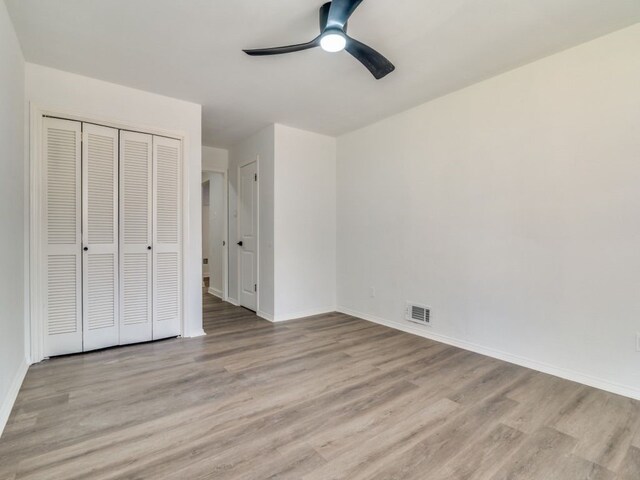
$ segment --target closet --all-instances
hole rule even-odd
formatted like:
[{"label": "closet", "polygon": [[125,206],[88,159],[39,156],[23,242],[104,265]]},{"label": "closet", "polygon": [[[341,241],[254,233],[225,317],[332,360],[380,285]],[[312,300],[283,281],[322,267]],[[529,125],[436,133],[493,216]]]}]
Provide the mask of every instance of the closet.
[{"label": "closet", "polygon": [[45,117],[43,125],[43,230],[45,235],[44,314],[45,323],[44,348],[46,357],[178,336],[181,328],[181,168],[182,147],[181,140],[75,121]]}]

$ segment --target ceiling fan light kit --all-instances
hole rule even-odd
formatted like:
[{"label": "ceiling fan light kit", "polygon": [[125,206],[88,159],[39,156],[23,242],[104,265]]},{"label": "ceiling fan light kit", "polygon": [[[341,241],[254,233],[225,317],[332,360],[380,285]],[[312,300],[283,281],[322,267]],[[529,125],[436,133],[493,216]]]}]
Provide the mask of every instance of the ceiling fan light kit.
[{"label": "ceiling fan light kit", "polygon": [[345,36],[339,31],[330,31],[324,33],[321,37],[320,44],[322,49],[328,52],[333,53],[341,51],[345,49],[347,41]]},{"label": "ceiling fan light kit", "polygon": [[243,50],[247,54],[253,56],[261,56],[274,55],[297,52],[320,46],[325,51],[333,53],[345,50],[364,65],[376,79],[381,79],[395,70],[395,66],[381,54],[370,47],[352,38],[347,35],[347,23],[352,14],[363,0],[334,0],[324,4],[320,9],[320,35],[310,42],[286,46],[259,49]]}]

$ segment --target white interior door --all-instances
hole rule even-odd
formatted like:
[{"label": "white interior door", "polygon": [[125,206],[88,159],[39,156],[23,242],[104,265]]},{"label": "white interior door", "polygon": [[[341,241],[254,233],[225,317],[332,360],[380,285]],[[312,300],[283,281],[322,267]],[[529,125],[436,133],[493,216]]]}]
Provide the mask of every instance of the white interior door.
[{"label": "white interior door", "polygon": [[118,299],[118,129],[83,123],[82,174],[83,277],[83,350],[86,351],[119,344]]},{"label": "white interior door", "polygon": [[44,215],[46,243],[45,248],[46,261],[44,267],[44,313],[45,323],[44,356],[50,356],[73,353],[82,351],[82,271],[81,238],[81,150],[82,126],[80,122],[49,118],[45,118],[43,126],[43,161]]},{"label": "white interior door", "polygon": [[257,193],[257,163],[253,162],[240,168],[240,191],[238,208],[240,235],[239,247],[240,271],[240,296],[239,300],[241,305],[253,311],[257,311],[257,236],[258,222],[257,216],[258,210]]},{"label": "white interior door", "polygon": [[120,344],[143,342],[152,340],[152,161],[153,139],[150,135],[121,130],[120,135],[120,304]]},{"label": "white interior door", "polygon": [[153,340],[180,335],[182,306],[181,297],[181,236],[181,176],[182,146],[180,141],[163,137],[153,136],[153,223],[154,227],[153,238]]}]

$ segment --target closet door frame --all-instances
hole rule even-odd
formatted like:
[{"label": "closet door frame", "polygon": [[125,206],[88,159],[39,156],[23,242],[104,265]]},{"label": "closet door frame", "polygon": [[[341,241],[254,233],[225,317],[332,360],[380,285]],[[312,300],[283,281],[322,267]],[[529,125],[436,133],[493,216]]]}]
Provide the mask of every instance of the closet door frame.
[{"label": "closet door frame", "polygon": [[28,353],[27,364],[37,363],[45,359],[46,295],[47,291],[46,270],[43,266],[46,261],[46,211],[45,199],[46,179],[43,174],[43,152],[44,118],[49,117],[74,121],[171,138],[181,141],[181,176],[181,204],[182,232],[180,257],[182,265],[181,272],[181,315],[180,336],[196,336],[205,334],[200,330],[191,332],[186,321],[186,300],[188,296],[189,275],[194,273],[188,269],[188,262],[185,258],[185,246],[189,243],[188,211],[190,189],[188,184],[189,172],[187,159],[191,148],[188,134],[182,131],[151,128],[147,125],[123,122],[98,116],[89,116],[81,112],[48,107],[31,102],[29,109],[29,176],[29,206],[25,208],[25,219],[28,224],[29,249],[25,253],[25,300],[26,304],[25,317]]}]

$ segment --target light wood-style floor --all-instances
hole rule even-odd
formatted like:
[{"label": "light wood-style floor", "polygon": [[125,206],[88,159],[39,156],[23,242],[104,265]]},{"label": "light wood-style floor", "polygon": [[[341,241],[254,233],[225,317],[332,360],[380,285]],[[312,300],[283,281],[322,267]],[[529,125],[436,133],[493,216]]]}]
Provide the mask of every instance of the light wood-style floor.
[{"label": "light wood-style floor", "polygon": [[340,314],[327,315],[274,325],[207,295],[204,307],[208,337],[179,339],[54,359],[31,367],[0,445],[0,479],[91,479],[273,479],[443,479],[640,480],[640,403]]}]

